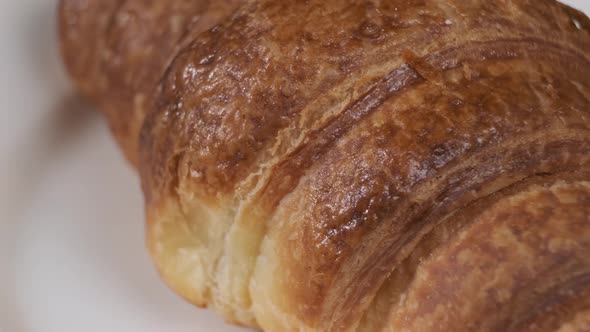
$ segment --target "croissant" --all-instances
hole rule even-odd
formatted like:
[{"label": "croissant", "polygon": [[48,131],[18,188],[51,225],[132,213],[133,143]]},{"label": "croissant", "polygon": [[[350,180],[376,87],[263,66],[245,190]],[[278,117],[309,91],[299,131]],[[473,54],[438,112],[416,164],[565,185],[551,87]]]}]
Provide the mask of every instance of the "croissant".
[{"label": "croissant", "polygon": [[256,1],[154,0],[61,0],[59,11],[61,47],[65,64],[80,91],[95,102],[104,113],[121,148],[140,174],[146,207],[146,243],[159,272],[170,287],[193,304],[211,308],[232,323],[274,331],[590,331],[590,20],[583,14],[554,0],[260,0]]}]

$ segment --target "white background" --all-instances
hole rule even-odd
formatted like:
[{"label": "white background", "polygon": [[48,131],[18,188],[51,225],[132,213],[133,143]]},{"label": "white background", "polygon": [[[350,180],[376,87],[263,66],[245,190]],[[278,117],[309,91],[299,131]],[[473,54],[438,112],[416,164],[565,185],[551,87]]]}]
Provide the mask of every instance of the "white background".
[{"label": "white background", "polygon": [[[143,239],[142,200],[137,177],[124,161],[114,144],[102,119],[87,106],[77,100],[63,72],[57,55],[55,35],[54,2],[47,0],[0,0],[0,318],[0,332],[68,332],[72,331],[155,332],[244,331],[224,324],[216,315],[187,304],[167,289],[157,276],[144,249]],[[571,4],[590,13],[590,0],[570,0]]]}]

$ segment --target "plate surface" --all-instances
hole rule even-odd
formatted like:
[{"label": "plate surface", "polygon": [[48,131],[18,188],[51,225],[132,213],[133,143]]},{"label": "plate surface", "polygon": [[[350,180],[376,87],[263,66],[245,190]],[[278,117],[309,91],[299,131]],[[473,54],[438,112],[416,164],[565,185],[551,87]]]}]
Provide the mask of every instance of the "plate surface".
[{"label": "plate surface", "polygon": [[[0,127],[0,222],[0,332],[65,332],[76,331],[151,332],[246,331],[226,324],[213,313],[193,307],[169,291],[159,279],[144,248],[142,199],[136,175],[126,164],[114,144],[103,121],[91,108],[77,100],[61,68],[56,49],[54,13],[56,2],[45,0],[24,0],[20,1],[2,1],[0,5]],[[590,14],[590,0],[570,0],[570,4]]]}]

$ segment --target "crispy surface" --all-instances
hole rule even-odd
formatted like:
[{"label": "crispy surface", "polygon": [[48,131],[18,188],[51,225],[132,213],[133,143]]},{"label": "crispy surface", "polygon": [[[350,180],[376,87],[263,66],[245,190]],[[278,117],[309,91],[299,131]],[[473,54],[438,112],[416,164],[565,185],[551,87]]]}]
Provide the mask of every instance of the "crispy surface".
[{"label": "crispy surface", "polygon": [[[147,202],[147,243],[163,278],[175,290],[194,304],[212,307],[230,321],[269,330],[370,331],[394,329],[424,331],[473,329],[520,330],[538,325],[540,330],[574,329],[587,323],[588,302],[559,293],[573,288],[586,292],[590,284],[587,252],[590,163],[590,21],[584,15],[554,1],[505,0],[371,1],[340,0],[215,2],[217,10],[200,1],[126,1],[93,17],[82,9],[73,10],[75,0],[63,0],[61,14],[62,24],[62,40],[66,63],[86,94],[96,97],[131,159],[137,161]],[[546,253],[538,241],[513,243],[509,231],[526,223],[535,223],[524,233],[549,241],[556,239],[577,245],[575,251]],[[99,61],[86,54],[78,58],[69,54],[82,46],[77,32],[103,42],[109,56]],[[511,281],[525,283],[563,257],[570,261],[514,295]],[[489,294],[480,296],[472,286],[485,282],[488,272],[499,276],[488,283]],[[495,247],[522,247],[522,254],[496,255]],[[111,15],[115,22],[107,29],[94,20]],[[469,261],[457,261],[452,248],[469,253]],[[531,255],[529,274],[516,269]],[[186,23],[201,14],[198,24]],[[535,315],[549,309],[552,315]],[[94,70],[97,61],[104,70]]]},{"label": "crispy surface", "polygon": [[549,188],[534,187],[515,196],[504,199],[490,208],[450,241],[439,247],[420,265],[412,282],[389,319],[392,323],[388,330],[395,331],[419,331],[428,330],[461,331],[554,331],[574,318],[577,312],[590,309],[590,221],[590,182],[558,183]]},{"label": "crispy surface", "polygon": [[96,101],[107,116],[113,132],[127,157],[133,164],[137,164],[138,142],[139,133],[145,116],[149,111],[157,85],[173,58],[184,45],[231,13],[243,1],[235,0],[214,1],[206,0],[171,0],[167,1],[151,0],[69,0],[63,0],[60,9],[60,24],[62,51],[67,66],[72,76],[86,95]]}]

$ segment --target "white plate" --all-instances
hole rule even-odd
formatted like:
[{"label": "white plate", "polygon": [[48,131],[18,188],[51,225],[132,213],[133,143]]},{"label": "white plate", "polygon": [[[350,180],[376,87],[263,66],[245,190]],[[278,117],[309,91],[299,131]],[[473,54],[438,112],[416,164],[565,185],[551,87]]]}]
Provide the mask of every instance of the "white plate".
[{"label": "white plate", "polygon": [[[142,200],[136,175],[126,164],[117,150],[104,123],[99,116],[73,98],[70,85],[61,70],[55,46],[54,2],[45,0],[2,1],[0,5],[0,152],[2,159],[0,166],[0,332],[66,332],[73,331],[152,332],[245,331],[225,324],[214,314],[191,306],[169,291],[159,279],[144,249],[143,239]],[[590,0],[570,0],[571,4],[590,13]]]}]

